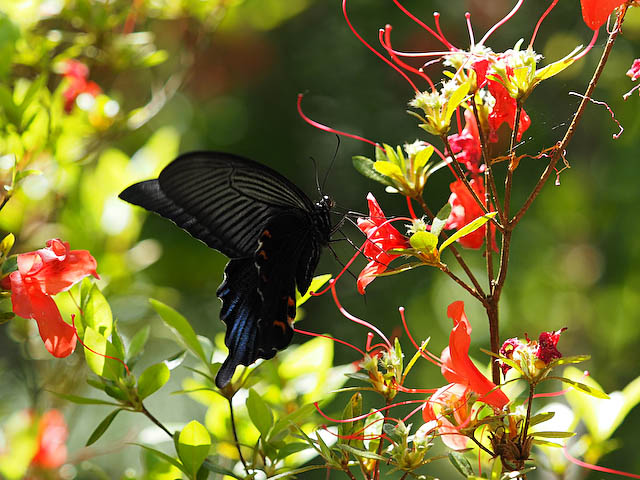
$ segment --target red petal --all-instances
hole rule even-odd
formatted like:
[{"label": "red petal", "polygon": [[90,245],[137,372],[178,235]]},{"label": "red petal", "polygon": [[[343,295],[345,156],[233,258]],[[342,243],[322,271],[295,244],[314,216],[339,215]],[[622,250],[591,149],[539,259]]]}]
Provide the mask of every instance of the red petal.
[{"label": "red petal", "polygon": [[499,408],[504,407],[509,401],[505,394],[499,389],[489,392],[497,386],[484,376],[475,366],[468,355],[470,340],[471,326],[464,312],[464,302],[458,301],[449,305],[447,313],[454,323],[454,327],[450,335],[448,358],[442,358],[443,364],[442,372],[446,379],[453,383],[460,383],[468,386],[471,390],[480,395],[483,402]]},{"label": "red petal", "polygon": [[619,7],[625,3],[625,0],[581,0],[582,12],[583,18],[587,26],[593,30],[596,30],[604,24],[615,8]]},{"label": "red petal", "polygon": [[69,250],[68,243],[55,239],[47,242],[47,248],[41,249],[37,251],[43,263],[42,267],[36,272],[31,275],[31,278],[39,283],[42,291],[49,295],[53,295],[69,289],[73,285],[89,275],[99,278],[96,271],[97,263],[90,253],[86,250]]},{"label": "red petal", "polygon": [[67,456],[67,449],[65,444],[68,434],[67,426],[64,417],[58,410],[48,410],[42,417],[39,424],[38,443],[38,450],[31,463],[47,469],[56,469],[66,462]]},{"label": "red petal", "polygon": [[630,77],[632,81],[637,81],[640,77],[640,57],[639,59],[635,59],[630,69],[627,71],[626,75]]},{"label": "red petal", "polygon": [[37,283],[32,283],[23,279],[19,272],[13,272],[11,276],[12,292],[11,296],[14,313],[24,318],[34,318],[38,324],[39,332],[47,350],[56,357],[65,357],[73,353],[77,342],[76,330],[70,325],[63,321],[57,306],[52,298],[41,291]]}]

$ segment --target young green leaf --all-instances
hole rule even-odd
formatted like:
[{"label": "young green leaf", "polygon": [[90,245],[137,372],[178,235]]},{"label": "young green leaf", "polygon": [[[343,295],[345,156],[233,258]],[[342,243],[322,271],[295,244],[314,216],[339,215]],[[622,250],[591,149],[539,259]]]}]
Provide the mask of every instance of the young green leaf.
[{"label": "young green leaf", "polygon": [[113,323],[112,314],[110,307],[105,298],[96,285],[94,284],[89,293],[84,309],[84,325],[90,327],[103,337],[107,338],[111,335]]},{"label": "young green leaf", "polygon": [[375,181],[384,185],[389,185],[393,186],[393,181],[388,177],[378,172],[374,166],[376,162],[375,162],[368,158],[361,156],[355,156],[351,158],[354,167],[359,173],[365,177]]},{"label": "young green leaf", "polygon": [[88,446],[96,442],[106,431],[120,411],[122,411],[122,408],[118,408],[105,417],[96,428],[90,436],[85,445]]},{"label": "young green leaf", "polygon": [[127,354],[127,360],[133,359],[143,352],[145,346],[150,334],[150,325],[146,325],[146,326],[140,329],[132,338],[130,342]]},{"label": "young green leaf", "polygon": [[444,242],[442,244],[439,248],[440,254],[448,246],[458,239],[480,228],[491,219],[497,215],[497,212],[491,212],[477,218],[463,227],[457,231]]},{"label": "young green leaf", "polygon": [[178,436],[177,447],[178,455],[184,467],[191,477],[195,478],[198,470],[203,463],[209,452],[211,445],[211,439],[209,434],[205,427],[195,420],[193,420],[185,426]]},{"label": "young green leaf", "polygon": [[474,473],[470,463],[462,453],[454,451],[452,451],[447,455],[451,463],[465,478],[474,475]]},{"label": "young green leaf", "polygon": [[93,372],[102,377],[115,381],[122,377],[124,368],[122,363],[117,360],[118,356],[118,351],[108,340],[90,327],[86,327],[83,340],[85,344],[89,349],[85,349],[85,358],[88,366]]},{"label": "young green leaf", "polygon": [[269,432],[274,422],[273,414],[269,406],[254,389],[250,389],[246,404],[249,416],[256,427],[262,436],[262,438],[266,440]]},{"label": "young green leaf", "polygon": [[138,394],[141,400],[146,398],[161,388],[170,379],[170,372],[168,367],[163,363],[158,363],[147,368],[140,376],[138,380]]},{"label": "young green leaf", "polygon": [[452,208],[450,204],[446,203],[438,212],[435,218],[433,219],[430,232],[437,237],[439,236],[450,215]]},{"label": "young green leaf", "polygon": [[152,306],[164,321],[178,336],[187,348],[206,364],[208,364],[208,360],[205,355],[204,351],[193,329],[188,321],[174,309],[154,299],[148,299]]}]

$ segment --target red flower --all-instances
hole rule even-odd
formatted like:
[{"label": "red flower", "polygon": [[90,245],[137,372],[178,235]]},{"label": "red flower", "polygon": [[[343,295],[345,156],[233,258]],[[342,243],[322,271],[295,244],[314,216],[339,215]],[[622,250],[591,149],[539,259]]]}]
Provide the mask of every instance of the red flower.
[{"label": "red flower", "polygon": [[409,244],[408,239],[404,236],[388,222],[382,210],[373,195],[370,192],[367,196],[370,215],[365,219],[358,219],[358,226],[366,235],[367,239],[364,245],[363,253],[370,261],[361,272],[357,280],[357,288],[360,293],[364,294],[366,286],[374,280],[377,275],[385,271],[391,261],[400,256],[387,253],[388,250],[400,248],[408,248]]},{"label": "red flower", "polygon": [[613,11],[616,8],[624,4],[626,0],[581,0],[582,14],[584,21],[589,28],[596,30],[600,28],[607,20],[609,16]]},{"label": "red flower", "polygon": [[[497,142],[498,138],[497,132],[500,126],[506,121],[513,131],[515,124],[515,118],[517,107],[517,103],[515,99],[510,96],[506,88],[501,84],[494,80],[488,80],[488,90],[495,99],[495,103],[488,117],[490,131],[489,142]],[[520,141],[524,132],[529,128],[531,121],[529,116],[524,109],[521,109],[519,125],[516,140]]]},{"label": "red flower", "polygon": [[63,75],[70,83],[66,90],[62,93],[65,99],[64,109],[67,114],[72,111],[76,98],[83,93],[87,93],[94,97],[101,93],[101,89],[94,81],[87,81],[89,73],[88,67],[79,61],[70,59],[65,62]]},{"label": "red flower", "polygon": [[[452,210],[445,226],[446,229],[454,229],[458,230],[479,217],[483,215],[483,211],[461,180],[458,180],[450,184],[451,194],[449,198],[449,202],[452,206]],[[460,238],[458,241],[463,247],[477,249],[483,245],[487,226],[485,225],[474,231]],[[483,180],[480,176],[470,180],[470,184],[480,199],[484,199],[485,195],[485,190]],[[497,251],[497,246],[495,243],[495,226],[490,223],[492,247],[493,250]]]},{"label": "red flower", "polygon": [[636,81],[636,80],[640,79],[640,57],[639,59],[635,59],[631,67],[626,74],[626,75],[630,77],[632,81]]},{"label": "red flower", "polygon": [[562,354],[557,349],[557,344],[560,338],[560,334],[566,330],[566,327],[557,331],[547,332],[542,332],[539,337],[538,342],[538,346],[536,352],[536,358],[547,364],[554,360],[562,357]]},{"label": "red flower", "polygon": [[[429,399],[425,404],[422,410],[423,418],[425,422],[436,422],[438,426],[438,431],[445,445],[454,450],[460,450],[465,449],[469,438],[459,433],[459,429],[469,423],[472,414],[468,404],[468,391],[463,385],[457,384],[448,384],[437,390]],[[448,413],[452,415],[457,424],[452,423],[447,417]]]},{"label": "red flower", "polygon": [[96,261],[87,250],[69,250],[69,244],[58,239],[54,239],[47,242],[46,248],[18,255],[17,262],[18,269],[2,280],[2,287],[12,291],[11,299],[14,313],[24,318],[36,319],[41,337],[48,351],[56,357],[66,357],[74,351],[77,339],[76,332],[72,326],[64,322],[52,296],[68,289],[88,275],[99,278],[96,272]]},{"label": "red flower", "polygon": [[474,113],[468,109],[464,113],[465,123],[465,127],[460,133],[452,135],[448,137],[449,142],[458,162],[464,164],[469,172],[476,174],[482,172],[481,163],[482,153],[479,132],[477,122]]},{"label": "red flower", "polygon": [[67,449],[65,444],[68,434],[67,426],[63,416],[58,410],[53,409],[46,412],[41,418],[39,424],[39,428],[37,441],[38,449],[34,457],[31,462],[32,465],[47,469],[56,469],[66,462],[67,454]]},{"label": "red flower", "polygon": [[[544,368],[552,361],[562,357],[562,353],[558,351],[557,346],[560,336],[566,329],[566,327],[557,331],[541,332],[538,341],[532,340],[526,335],[524,340],[516,338],[511,338],[504,342],[499,352],[501,356],[527,366],[528,372],[531,377],[538,375],[539,371]],[[501,368],[504,375],[512,368],[507,363],[501,363]]]},{"label": "red flower", "polygon": [[454,326],[450,335],[449,346],[444,349],[441,355],[442,369],[442,374],[449,382],[462,385],[467,389],[479,395],[479,400],[496,408],[501,409],[510,402],[507,396],[479,371],[468,356],[470,341],[471,326],[464,312],[464,302],[458,301],[448,305],[447,316],[453,320]]}]

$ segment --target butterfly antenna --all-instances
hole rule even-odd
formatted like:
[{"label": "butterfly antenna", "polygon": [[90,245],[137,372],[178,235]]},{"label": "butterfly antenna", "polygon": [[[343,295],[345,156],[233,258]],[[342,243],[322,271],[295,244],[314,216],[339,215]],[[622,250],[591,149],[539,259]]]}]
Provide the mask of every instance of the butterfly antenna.
[{"label": "butterfly antenna", "polygon": [[337,142],[336,147],[333,158],[325,174],[321,187],[321,192],[323,191],[330,172],[335,162],[340,147],[341,141],[340,136],[336,135]]},{"label": "butterfly antenna", "polygon": [[[344,263],[342,262],[337,254],[330,244],[329,243],[328,247],[331,252],[336,260],[343,269],[347,269],[345,271],[357,281],[357,277],[349,268],[346,268]],[[345,239],[335,239],[338,240],[346,240],[350,243],[355,247],[355,246],[345,235]]]},{"label": "butterfly antenna", "polygon": [[316,186],[319,193],[322,197],[322,191],[320,186],[318,172],[319,174],[317,162],[313,156],[309,157],[313,164],[314,168]]}]

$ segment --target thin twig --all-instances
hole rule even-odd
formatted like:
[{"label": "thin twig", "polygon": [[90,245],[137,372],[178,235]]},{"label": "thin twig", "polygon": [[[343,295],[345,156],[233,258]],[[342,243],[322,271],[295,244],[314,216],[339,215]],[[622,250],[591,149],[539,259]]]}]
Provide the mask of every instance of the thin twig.
[{"label": "thin twig", "polygon": [[173,438],[173,434],[155,417],[149,412],[143,404],[141,405],[142,409],[141,412],[148,418],[157,426],[165,432],[169,437]]},{"label": "thin twig", "polygon": [[462,280],[458,277],[452,272],[450,271],[446,265],[441,263],[439,267],[441,271],[442,271],[446,274],[462,287],[469,293],[478,300],[484,305],[486,304],[486,298],[468,285]]},{"label": "thin twig", "polygon": [[249,475],[249,471],[245,460],[241,451],[240,443],[238,437],[235,422],[234,412],[232,402],[232,398],[227,398],[229,406],[230,412],[230,419],[234,440],[239,456],[241,463],[242,463],[246,473]]},{"label": "thin twig", "polygon": [[[453,244],[448,247],[453,254],[457,261],[468,277],[472,283],[477,292],[484,297],[485,294],[480,284],[473,273],[468,266],[456,248]],[[420,205],[423,210],[431,219],[435,217],[426,204],[422,197],[414,198]],[[445,232],[441,232],[440,236],[441,235],[445,241],[449,237]]]},{"label": "thin twig", "polygon": [[510,222],[513,225],[517,224],[522,218],[540,192],[543,187],[554,170],[556,164],[563,154],[568,144],[574,135],[580,120],[603,71],[618,34],[619,34],[628,7],[624,5],[620,8],[614,29],[611,31],[597,67],[578,108],[563,138],[557,145],[551,157],[550,161],[533,190],[523,205]]}]

